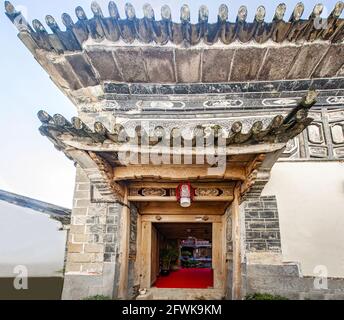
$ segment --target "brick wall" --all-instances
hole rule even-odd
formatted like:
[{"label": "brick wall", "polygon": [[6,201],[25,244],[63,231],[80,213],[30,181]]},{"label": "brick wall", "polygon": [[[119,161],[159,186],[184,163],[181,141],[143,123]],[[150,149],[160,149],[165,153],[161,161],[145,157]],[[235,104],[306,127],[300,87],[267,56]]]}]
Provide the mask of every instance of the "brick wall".
[{"label": "brick wall", "polygon": [[[123,208],[121,204],[104,202],[97,190],[93,187],[84,171],[78,167],[77,169],[73,208],[67,250],[67,259],[63,299],[80,299],[96,295],[104,295],[116,298],[119,278],[119,259],[121,231],[121,213]],[[132,204],[130,212],[131,213],[128,288],[128,293],[130,298],[135,296],[137,290],[135,280],[135,270],[134,268],[136,257],[137,217],[138,213],[136,208]]]},{"label": "brick wall", "polygon": [[270,196],[268,197],[260,197],[247,200],[244,205],[245,215],[246,243],[246,251],[266,251],[281,252],[281,245],[280,230],[278,210],[276,196]]},{"label": "brick wall", "polygon": [[119,214],[121,210],[121,206],[114,203],[93,203],[90,181],[82,169],[77,168],[76,182],[71,224],[69,235],[66,273],[102,273],[104,262],[115,262],[118,251],[119,225]]}]

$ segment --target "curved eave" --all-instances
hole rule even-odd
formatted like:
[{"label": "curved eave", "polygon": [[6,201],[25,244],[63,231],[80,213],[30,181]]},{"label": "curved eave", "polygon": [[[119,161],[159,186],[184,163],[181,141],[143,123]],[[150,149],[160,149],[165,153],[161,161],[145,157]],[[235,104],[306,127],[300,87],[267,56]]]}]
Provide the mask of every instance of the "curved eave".
[{"label": "curved eave", "polygon": [[[217,126],[208,127],[198,126],[191,132],[184,131],[184,127],[176,127],[169,132],[162,127],[153,128],[151,132],[145,132],[142,127],[137,127],[135,131],[136,136],[132,137],[123,126],[119,125],[114,128],[106,128],[104,124],[96,122],[93,129],[90,128],[78,118],[73,118],[70,122],[61,115],[56,115],[52,117],[43,111],[39,112],[38,116],[43,125],[40,128],[40,132],[51,140],[57,149],[64,151],[70,148],[74,148],[87,151],[116,153],[128,149],[127,151],[134,150],[134,146],[128,143],[130,138],[135,138],[138,143],[138,153],[144,150],[147,152],[152,152],[154,146],[163,141],[179,139],[183,144],[191,145],[195,145],[196,140],[203,139],[205,148],[210,141],[215,141],[215,145],[223,136],[228,150],[235,148],[240,149],[241,146],[257,146],[266,144],[283,145],[298,135],[312,123],[313,119],[308,117],[308,111],[316,102],[316,92],[310,91],[308,95],[286,116],[279,115],[275,116],[266,128],[261,121],[255,122],[248,132],[243,132],[243,126],[240,121],[236,121],[229,125],[231,130]],[[140,143],[142,141],[150,141],[145,150]],[[168,153],[175,152],[171,148]]]},{"label": "curved eave", "polygon": [[[109,16],[104,16],[102,9],[96,2],[92,2],[91,8],[94,16],[88,19],[85,12],[80,6],[76,8],[77,21],[73,21],[70,15],[64,13],[61,18],[65,26],[61,28],[52,16],[46,16],[46,22],[51,30],[50,34],[39,20],[34,20],[31,27],[24,17],[10,2],[5,1],[6,14],[17,27],[22,37],[29,36],[32,41],[32,45],[38,48],[59,53],[81,51],[85,42],[90,39],[99,42],[106,40],[114,43],[122,41],[126,44],[131,44],[137,41],[141,43],[164,45],[171,43],[178,46],[187,47],[195,46],[201,43],[208,45],[219,43],[230,45],[237,41],[241,43],[255,43],[262,44],[268,41],[279,43],[286,42],[305,42],[324,41],[334,43],[342,43],[344,36],[344,20],[340,18],[344,5],[340,0],[336,5],[326,21],[320,17],[323,9],[323,5],[316,5],[307,19],[301,19],[305,8],[301,2],[297,4],[289,20],[285,22],[284,17],[286,5],[280,3],[271,22],[265,22],[265,9],[262,5],[258,8],[253,22],[246,22],[247,10],[246,6],[241,6],[235,22],[228,21],[228,6],[220,5],[217,23],[208,23],[209,13],[207,7],[201,6],[199,13],[199,22],[195,24],[190,22],[190,8],[185,4],[181,9],[181,22],[173,22],[171,15],[171,9],[167,6],[163,6],[161,11],[162,19],[156,21],[154,11],[150,5],[145,5],[143,9],[144,18],[137,18],[134,7],[130,4],[125,5],[126,18],[121,19],[116,4],[112,1],[108,5]],[[321,27],[326,23],[326,28]]]}]

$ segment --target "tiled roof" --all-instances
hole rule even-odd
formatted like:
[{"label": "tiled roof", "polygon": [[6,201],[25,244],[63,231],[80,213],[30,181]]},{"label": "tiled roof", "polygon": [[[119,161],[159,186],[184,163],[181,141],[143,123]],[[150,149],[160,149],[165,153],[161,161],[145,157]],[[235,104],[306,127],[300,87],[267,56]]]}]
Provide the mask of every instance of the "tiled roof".
[{"label": "tiled roof", "polygon": [[70,224],[71,210],[58,206],[30,198],[20,195],[12,193],[2,190],[0,190],[0,201],[4,201],[18,206],[31,209],[51,216],[51,218],[61,222],[63,224]]},{"label": "tiled roof", "polygon": [[[144,135],[151,137],[152,145],[157,144],[164,137],[168,137],[174,139],[180,136],[182,140],[191,140],[202,137],[207,138],[209,134],[220,135],[225,135],[227,146],[252,145],[257,145],[263,143],[286,143],[301,133],[314,120],[308,117],[308,111],[316,102],[316,92],[310,91],[306,97],[286,116],[278,115],[273,118],[269,125],[265,127],[261,121],[258,121],[253,124],[248,132],[243,132],[243,124],[239,121],[233,122],[230,126],[230,131],[226,135],[226,130],[220,127],[207,127],[197,126],[190,136],[184,136],[183,127],[177,126],[169,132],[162,127],[157,127],[151,132],[144,132],[142,127],[137,127],[135,131],[139,139]],[[102,122],[96,122],[93,129],[89,128],[80,118],[73,118],[70,122],[59,114],[52,116],[41,110],[37,115],[42,123],[40,130],[41,134],[48,137],[54,144],[57,149],[63,151],[68,147],[64,142],[63,136],[67,136],[79,142],[85,142],[89,146],[95,145],[99,146],[112,144],[119,147],[128,142],[130,136],[123,126],[119,125],[114,128],[107,128]]]},{"label": "tiled roof", "polygon": [[168,43],[185,46],[194,46],[203,41],[207,46],[219,42],[228,45],[237,40],[242,43],[253,42],[261,44],[271,40],[278,43],[285,42],[312,42],[316,40],[338,43],[343,41],[344,35],[344,20],[340,18],[344,5],[342,1],[338,2],[326,21],[326,28],[322,27],[325,21],[320,18],[323,8],[321,4],[316,5],[308,18],[303,20],[304,6],[301,2],[297,4],[289,20],[285,21],[284,17],[286,10],[286,4],[281,4],[277,7],[272,21],[266,21],[265,17],[266,13],[264,6],[258,6],[253,22],[247,22],[247,9],[244,5],[239,8],[236,21],[232,22],[228,21],[228,14],[229,8],[224,4],[220,6],[217,23],[208,23],[209,12],[207,6],[201,6],[199,10],[199,20],[197,24],[190,23],[190,9],[186,4],[181,7],[180,22],[173,22],[171,15],[171,9],[165,5],[161,8],[161,20],[156,20],[152,6],[148,4],[143,5],[143,18],[137,18],[135,8],[129,2],[125,6],[126,18],[121,18],[116,4],[111,0],[108,6],[108,17],[104,14],[102,9],[97,2],[92,2],[91,7],[94,17],[88,18],[83,8],[79,6],[75,11],[78,20],[74,22],[72,17],[65,12],[62,16],[64,28],[60,27],[52,16],[48,15],[45,21],[53,33],[49,33],[39,20],[34,20],[31,26],[9,1],[5,1],[6,14],[21,32],[28,32],[39,48],[51,51],[61,52],[68,51],[81,51],[84,43],[90,38],[98,42],[106,39],[111,42],[117,42],[122,40],[126,43],[132,43],[136,40],[142,43],[155,43],[159,45],[164,45]]}]

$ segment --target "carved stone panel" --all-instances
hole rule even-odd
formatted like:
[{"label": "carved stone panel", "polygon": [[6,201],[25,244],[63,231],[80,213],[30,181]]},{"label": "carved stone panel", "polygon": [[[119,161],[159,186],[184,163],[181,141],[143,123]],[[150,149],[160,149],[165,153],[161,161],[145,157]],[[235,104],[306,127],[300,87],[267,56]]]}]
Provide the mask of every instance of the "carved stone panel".
[{"label": "carved stone panel", "polygon": [[283,154],[283,158],[288,158],[295,159],[299,157],[299,139],[297,138],[290,140],[287,144],[286,148]]},{"label": "carved stone panel", "polygon": [[343,159],[344,157],[344,147],[339,147],[341,148],[335,148],[334,151],[334,155],[336,158]]},{"label": "carved stone panel", "polygon": [[319,145],[323,144],[325,140],[324,136],[324,132],[322,123],[315,122],[307,128],[308,138],[309,142],[315,144]]},{"label": "carved stone panel", "polygon": [[310,145],[309,150],[311,158],[327,158],[328,156],[328,151],[327,147],[311,146]]},{"label": "carved stone panel", "polygon": [[288,142],[286,149],[282,157],[284,159],[306,159],[329,160],[344,159],[344,109],[331,109],[324,108],[312,110],[309,114],[309,116],[314,119],[313,123],[298,137]]},{"label": "carved stone panel", "polygon": [[331,130],[332,140],[334,144],[344,144],[344,122],[340,122],[342,123],[337,123],[331,126]]},{"label": "carved stone panel", "polygon": [[326,144],[326,140],[325,136],[324,127],[323,123],[321,122],[314,121],[307,129],[307,134],[309,149],[309,153],[311,158],[324,158],[328,157],[329,153],[328,152],[328,148]]},{"label": "carved stone panel", "polygon": [[329,131],[329,133],[331,137],[331,144],[333,148],[333,157],[336,159],[343,159],[344,157],[344,110],[342,109],[334,109],[328,111]]}]

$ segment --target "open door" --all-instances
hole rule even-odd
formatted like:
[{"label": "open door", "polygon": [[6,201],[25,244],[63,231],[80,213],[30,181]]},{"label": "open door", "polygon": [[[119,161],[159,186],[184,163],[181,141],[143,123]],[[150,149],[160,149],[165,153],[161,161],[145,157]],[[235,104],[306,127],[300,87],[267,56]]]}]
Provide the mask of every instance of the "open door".
[{"label": "open door", "polygon": [[214,287],[214,272],[212,264],[212,242],[213,240],[211,223],[156,223],[152,225],[152,248],[151,246],[152,260],[151,273],[152,279],[151,283],[155,288],[188,289],[209,289]]}]

